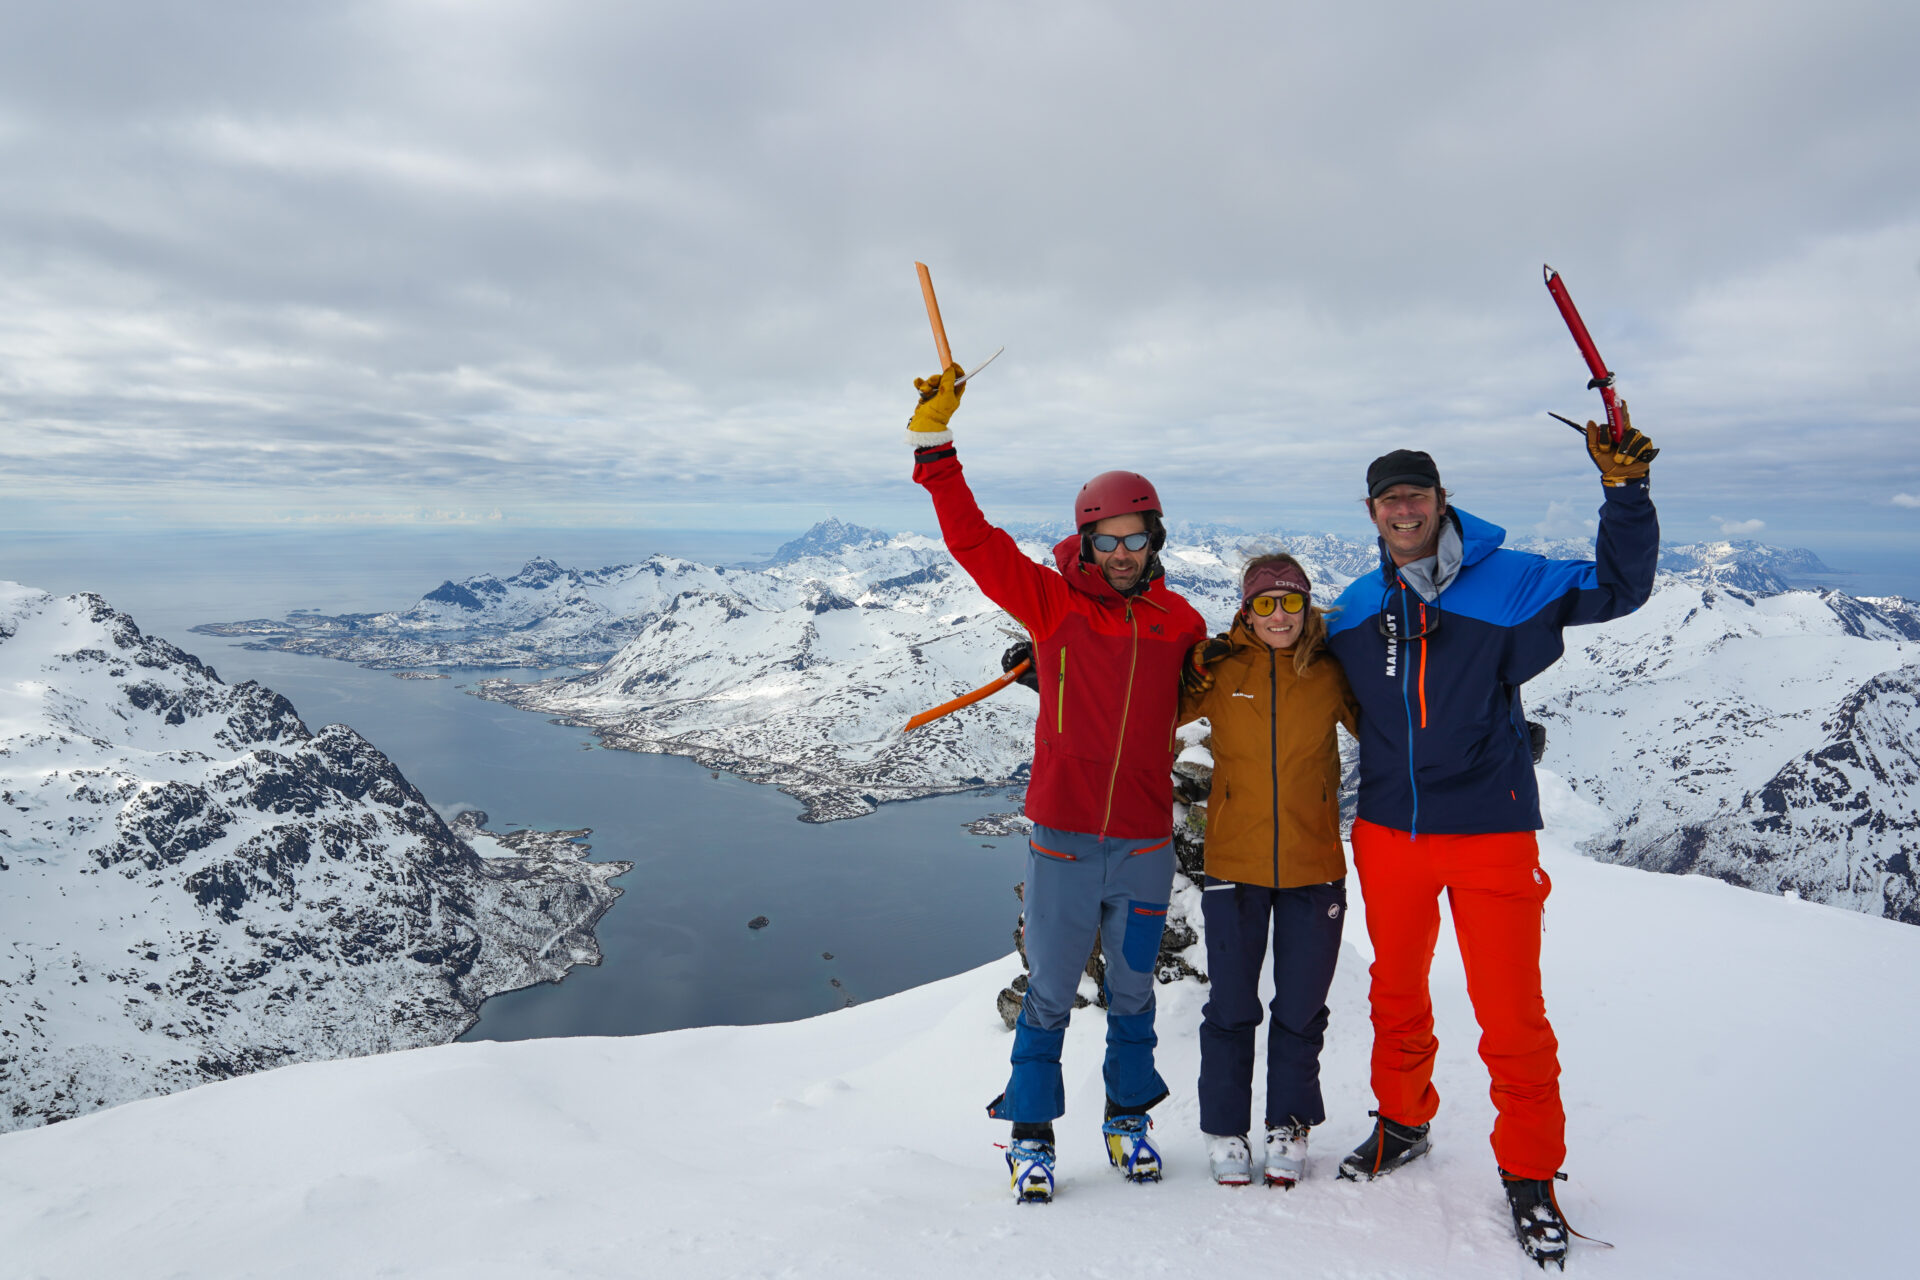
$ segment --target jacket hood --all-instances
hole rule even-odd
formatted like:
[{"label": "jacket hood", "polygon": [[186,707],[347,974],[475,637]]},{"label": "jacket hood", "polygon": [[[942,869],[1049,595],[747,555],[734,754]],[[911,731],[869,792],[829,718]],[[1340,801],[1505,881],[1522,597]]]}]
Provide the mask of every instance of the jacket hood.
[{"label": "jacket hood", "polygon": [[[1448,516],[1462,537],[1462,566],[1468,567],[1482,561],[1503,545],[1506,531],[1501,527],[1479,518],[1457,506],[1449,505]],[[1394,565],[1382,538],[1377,540],[1383,577],[1390,579],[1394,572]]]}]

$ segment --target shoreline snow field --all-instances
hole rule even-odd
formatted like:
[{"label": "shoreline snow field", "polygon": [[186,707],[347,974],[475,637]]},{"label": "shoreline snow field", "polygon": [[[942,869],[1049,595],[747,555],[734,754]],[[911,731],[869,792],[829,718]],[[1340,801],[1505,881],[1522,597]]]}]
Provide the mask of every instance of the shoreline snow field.
[{"label": "shoreline snow field", "polygon": [[[1060,1194],[1053,1206],[1014,1206],[983,1105],[1004,1083],[1008,1042],[992,998],[1018,967],[1013,956],[946,980],[806,1021],[605,1039],[470,1043],[274,1070],[0,1137],[0,1270],[10,1277],[453,1277],[1153,1275],[1247,1269],[1321,1276],[1464,1277],[1537,1275],[1514,1244],[1486,1138],[1493,1117],[1453,939],[1443,936],[1434,974],[1442,1102],[1430,1158],[1371,1185],[1337,1182],[1332,1170],[1367,1128],[1366,940],[1356,891],[1323,1066],[1330,1121],[1315,1131],[1309,1177],[1294,1192],[1212,1185],[1193,1098],[1202,986],[1161,986],[1161,1068],[1175,1092],[1154,1114],[1169,1173],[1161,1186],[1127,1186],[1106,1165],[1099,1141],[1101,1013],[1082,1009],[1067,1036],[1069,1112],[1060,1123]],[[1598,815],[1547,774],[1543,862],[1554,881],[1544,935],[1548,1004],[1561,1040],[1571,1150],[1560,1200],[1575,1228],[1617,1244],[1611,1252],[1578,1241],[1568,1266],[1587,1276],[1863,1276],[1904,1272],[1910,1250],[1900,1226],[1920,1184],[1910,1161],[1873,1158],[1920,1061],[1920,1031],[1905,1014],[1920,988],[1920,932],[1908,925],[1726,885],[1597,863],[1571,850]]]}]

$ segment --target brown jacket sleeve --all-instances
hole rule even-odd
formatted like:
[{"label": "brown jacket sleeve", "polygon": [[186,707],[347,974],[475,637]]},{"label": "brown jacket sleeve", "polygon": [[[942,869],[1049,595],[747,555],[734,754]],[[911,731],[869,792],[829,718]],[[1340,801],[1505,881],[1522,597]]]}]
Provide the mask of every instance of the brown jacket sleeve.
[{"label": "brown jacket sleeve", "polygon": [[1358,727],[1359,705],[1341,666],[1337,658],[1323,651],[1322,657],[1333,663],[1336,674],[1339,700],[1339,707],[1336,713],[1340,723],[1357,739]]}]

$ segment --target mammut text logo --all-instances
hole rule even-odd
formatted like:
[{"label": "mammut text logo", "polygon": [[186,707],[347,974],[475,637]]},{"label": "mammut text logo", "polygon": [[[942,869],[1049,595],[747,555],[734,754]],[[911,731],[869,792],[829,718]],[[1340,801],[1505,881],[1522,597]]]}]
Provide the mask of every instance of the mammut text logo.
[{"label": "mammut text logo", "polygon": [[1383,621],[1387,634],[1386,659],[1385,674],[1389,677],[1394,677],[1397,673],[1397,664],[1399,652],[1398,620],[1391,612],[1383,613]]}]

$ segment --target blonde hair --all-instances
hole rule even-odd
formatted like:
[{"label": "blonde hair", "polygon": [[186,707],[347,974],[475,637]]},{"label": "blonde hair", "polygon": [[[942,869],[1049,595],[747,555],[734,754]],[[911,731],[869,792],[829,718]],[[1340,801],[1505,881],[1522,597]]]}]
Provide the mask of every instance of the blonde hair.
[{"label": "blonde hair", "polygon": [[[1326,620],[1329,611],[1310,604],[1303,622],[1300,636],[1292,648],[1295,673],[1304,673],[1326,646],[1328,631]],[[1242,569],[1242,582],[1255,568],[1272,567],[1291,567],[1299,571],[1302,577],[1310,583],[1310,576],[1296,558],[1284,553],[1271,553],[1257,556],[1247,562]],[[1244,618],[1246,612],[1245,603],[1239,611]]]}]

